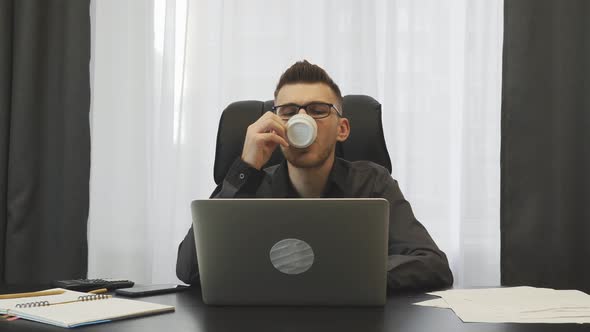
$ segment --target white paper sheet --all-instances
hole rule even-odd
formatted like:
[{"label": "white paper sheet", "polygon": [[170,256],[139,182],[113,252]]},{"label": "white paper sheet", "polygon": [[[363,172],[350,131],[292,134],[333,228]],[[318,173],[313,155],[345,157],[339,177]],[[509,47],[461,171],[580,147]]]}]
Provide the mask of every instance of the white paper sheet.
[{"label": "white paper sheet", "polygon": [[507,287],[505,288],[471,289],[459,289],[427,293],[429,294],[439,296],[442,301],[430,300],[421,302],[416,305],[444,308],[445,303],[448,308],[452,309],[463,322],[478,322],[501,323],[509,322],[528,323],[590,323],[590,295],[576,290],[557,290],[545,288],[523,287]]},{"label": "white paper sheet", "polygon": [[451,307],[447,304],[445,300],[441,298],[436,298],[438,299],[433,299],[420,302],[413,304],[416,305],[423,306],[440,308],[445,309],[451,309]]}]

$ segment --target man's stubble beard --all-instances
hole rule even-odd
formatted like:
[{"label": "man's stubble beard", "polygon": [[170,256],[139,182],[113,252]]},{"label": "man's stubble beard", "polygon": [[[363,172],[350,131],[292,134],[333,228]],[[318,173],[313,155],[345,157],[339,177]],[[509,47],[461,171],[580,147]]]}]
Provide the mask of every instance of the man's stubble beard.
[{"label": "man's stubble beard", "polygon": [[334,151],[335,147],[335,143],[320,152],[319,157],[311,160],[305,160],[305,158],[297,158],[303,156],[297,153],[293,153],[289,150],[281,149],[283,154],[289,163],[298,168],[318,168],[324,165]]}]

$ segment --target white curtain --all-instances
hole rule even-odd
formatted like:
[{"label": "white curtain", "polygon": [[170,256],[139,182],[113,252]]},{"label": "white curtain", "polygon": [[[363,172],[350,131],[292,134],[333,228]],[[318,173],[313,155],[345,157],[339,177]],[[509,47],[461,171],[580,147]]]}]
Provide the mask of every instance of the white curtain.
[{"label": "white curtain", "polygon": [[140,283],[176,282],[175,269],[177,247],[191,224],[189,204],[194,199],[208,197],[214,188],[213,166],[217,125],[222,110],[233,101],[251,99],[270,100],[280,73],[297,60],[306,59],[325,68],[346,94],[368,94],[383,104],[384,130],[395,177],[418,217],[450,259],[457,286],[499,285],[500,105],[503,4],[501,0],[310,1],[166,0],[141,1],[101,0],[92,2],[92,110],[91,114],[92,156],[89,229],[89,277],[124,277]]}]

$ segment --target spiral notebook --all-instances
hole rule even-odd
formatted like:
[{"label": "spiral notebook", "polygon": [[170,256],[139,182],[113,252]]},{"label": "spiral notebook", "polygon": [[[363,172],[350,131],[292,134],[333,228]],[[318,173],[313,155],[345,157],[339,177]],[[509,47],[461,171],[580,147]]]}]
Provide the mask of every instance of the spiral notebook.
[{"label": "spiral notebook", "polygon": [[174,306],[164,305],[141,301],[116,298],[101,294],[96,295],[68,290],[64,290],[63,294],[38,297],[32,297],[0,300],[0,314],[12,315],[24,319],[67,328],[108,322],[117,320],[174,311]]}]

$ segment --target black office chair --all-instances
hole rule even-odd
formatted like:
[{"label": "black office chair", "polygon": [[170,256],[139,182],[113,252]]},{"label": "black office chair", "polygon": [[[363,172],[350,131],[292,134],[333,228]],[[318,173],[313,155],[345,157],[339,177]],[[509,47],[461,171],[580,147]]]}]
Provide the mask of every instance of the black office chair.
[{"label": "black office chair", "polygon": [[[336,144],[336,156],[350,161],[363,160],[372,161],[388,169],[391,174],[392,168],[390,158],[384,139],[381,115],[381,104],[371,97],[363,95],[348,95],[343,97],[343,107],[344,117],[348,118],[351,126],[351,134],[345,142]],[[218,186],[214,194],[220,189],[220,185],[233,162],[241,154],[247,127],[254,122],[267,111],[271,111],[273,100],[264,102],[260,101],[241,101],[230,104],[223,112],[219,124],[214,169],[214,180]],[[265,167],[279,164],[284,158],[278,147]]]}]

